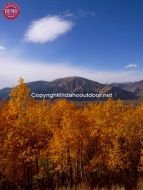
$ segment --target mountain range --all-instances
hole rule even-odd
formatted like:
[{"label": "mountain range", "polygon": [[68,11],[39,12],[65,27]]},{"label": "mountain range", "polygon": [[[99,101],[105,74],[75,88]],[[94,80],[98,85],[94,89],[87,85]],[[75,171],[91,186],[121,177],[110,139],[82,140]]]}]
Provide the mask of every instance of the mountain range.
[{"label": "mountain range", "polygon": [[[51,81],[50,82],[46,81],[36,81],[27,83],[27,84],[31,91],[31,93],[41,94],[56,93],[65,93],[84,94],[88,93],[99,94],[112,94],[112,98],[115,99],[130,100],[139,99],[143,98],[143,79],[142,81],[126,83],[118,83],[104,84],[94,81],[79,77],[65,77],[67,78],[62,78]],[[5,99],[3,98],[8,98],[9,93],[11,89],[12,88],[2,88],[4,89],[0,89],[0,100]],[[76,98],[76,100],[82,100],[82,98]],[[84,98],[84,100],[89,100],[89,98]],[[94,99],[98,99],[96,98],[91,98]]]}]

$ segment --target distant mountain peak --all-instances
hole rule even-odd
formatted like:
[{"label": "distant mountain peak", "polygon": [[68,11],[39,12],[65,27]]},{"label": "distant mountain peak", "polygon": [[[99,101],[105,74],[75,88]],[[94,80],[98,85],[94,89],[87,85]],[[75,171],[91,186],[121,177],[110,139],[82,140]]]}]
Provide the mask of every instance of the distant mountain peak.
[{"label": "distant mountain peak", "polygon": [[[112,93],[114,99],[134,99],[138,96],[139,97],[143,96],[143,80],[141,81],[136,82],[132,83],[122,83],[104,84],[91,80],[82,77],[74,76],[70,76],[72,77],[67,77],[56,79],[52,81],[45,81],[41,80],[27,83],[28,87],[30,88],[31,92],[44,94],[51,93],[72,93],[79,94],[92,93],[97,94],[104,93],[104,94],[108,93]],[[4,99],[2,98],[7,98],[10,91],[10,88],[5,88],[0,90],[0,100]],[[82,99],[76,99],[80,101]]]}]

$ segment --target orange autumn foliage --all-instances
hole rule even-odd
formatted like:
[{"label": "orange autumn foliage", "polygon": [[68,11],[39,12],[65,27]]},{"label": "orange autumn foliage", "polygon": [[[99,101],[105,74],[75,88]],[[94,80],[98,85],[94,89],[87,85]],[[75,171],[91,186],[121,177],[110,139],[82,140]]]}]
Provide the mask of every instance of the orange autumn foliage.
[{"label": "orange autumn foliage", "polygon": [[30,90],[21,78],[18,86],[13,88],[10,94],[10,100],[2,102],[0,106],[0,187],[6,186],[10,189],[16,189],[20,188],[31,189],[37,185],[48,186],[52,188],[58,186],[78,184],[84,182],[92,186],[109,186],[113,184],[118,184],[130,190],[135,186],[139,174],[143,173],[143,159],[142,155],[143,147],[143,104],[134,106],[118,101],[109,100],[106,102],[90,103],[81,105],[65,100],[61,100],[53,102],[45,101],[37,101],[30,98]]}]

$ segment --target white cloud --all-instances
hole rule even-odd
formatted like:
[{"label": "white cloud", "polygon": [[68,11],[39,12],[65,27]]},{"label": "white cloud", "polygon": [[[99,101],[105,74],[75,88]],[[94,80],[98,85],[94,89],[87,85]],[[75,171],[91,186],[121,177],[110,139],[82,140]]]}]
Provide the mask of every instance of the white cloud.
[{"label": "white cloud", "polygon": [[125,68],[129,69],[132,68],[136,68],[138,66],[135,64],[128,64],[130,65],[126,65]]},{"label": "white cloud", "polygon": [[16,57],[1,56],[0,59],[0,88],[8,87],[11,86],[16,85],[19,78],[20,77],[24,78],[26,82],[41,80],[51,81],[57,78],[73,76],[78,76],[82,77],[96,81],[103,83],[118,82],[125,82],[141,80],[143,75],[143,71],[142,70],[138,71],[129,70],[125,71],[107,71],[107,72],[100,70],[95,70],[93,69],[74,66],[72,66],[67,63],[48,63],[41,62],[37,63],[33,61],[27,61],[22,59],[14,58]]},{"label": "white cloud", "polygon": [[0,51],[3,51],[7,49],[3,46],[0,46]]},{"label": "white cloud", "polygon": [[68,20],[67,19],[60,16],[48,16],[43,18],[42,18],[38,20],[32,22],[28,28],[28,29],[25,34],[25,39],[27,42],[40,43],[45,43],[53,41],[60,37],[62,35],[68,32],[72,29],[74,25],[72,21]]}]

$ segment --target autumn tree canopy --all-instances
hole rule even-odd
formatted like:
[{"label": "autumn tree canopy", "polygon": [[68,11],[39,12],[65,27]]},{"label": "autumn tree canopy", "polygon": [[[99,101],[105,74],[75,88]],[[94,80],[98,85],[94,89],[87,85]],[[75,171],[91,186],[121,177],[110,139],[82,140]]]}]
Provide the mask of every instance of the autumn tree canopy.
[{"label": "autumn tree canopy", "polygon": [[19,86],[13,88],[10,94],[10,99],[1,102],[0,107],[0,187],[4,189],[32,189],[37,187],[48,187],[53,188],[63,186],[71,186],[83,183],[87,183],[90,186],[103,187],[101,186],[109,187],[115,184],[123,186],[128,190],[132,190],[136,184],[138,176],[142,174],[143,170],[143,104],[134,106],[118,101],[109,100],[105,102],[91,103],[81,105],[65,100],[61,100],[53,102],[47,101],[39,101],[33,100],[30,96],[30,90],[25,83],[23,79],[19,79]]}]

